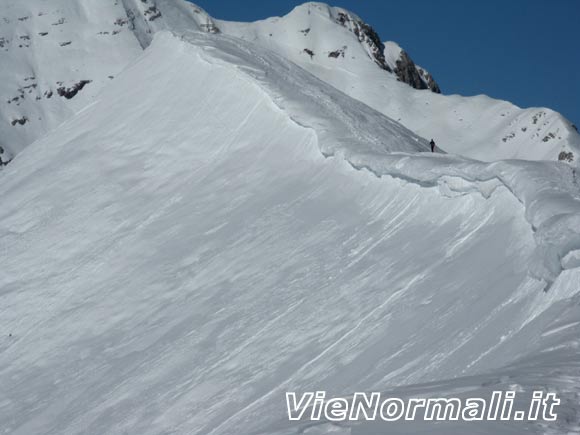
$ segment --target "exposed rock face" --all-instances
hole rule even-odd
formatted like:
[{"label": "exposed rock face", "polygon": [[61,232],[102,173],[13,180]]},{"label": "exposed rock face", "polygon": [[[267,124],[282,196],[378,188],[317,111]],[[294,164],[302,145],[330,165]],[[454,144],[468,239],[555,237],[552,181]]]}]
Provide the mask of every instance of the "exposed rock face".
[{"label": "exposed rock face", "polygon": [[562,161],[573,162],[574,158],[574,154],[571,152],[561,151],[558,157],[559,162],[560,161]]},{"label": "exposed rock face", "polygon": [[429,89],[436,93],[441,93],[439,86],[428,72],[421,68],[416,66],[415,64],[408,54],[403,50],[401,50],[400,56],[396,63],[394,70],[395,73],[401,81],[408,84],[416,89]]},{"label": "exposed rock face", "polygon": [[75,97],[87,84],[91,83],[91,80],[82,80],[74,84],[71,88],[67,88],[63,86],[58,88],[57,91],[58,95],[67,99],[71,99]]},{"label": "exposed rock face", "polygon": [[434,79],[430,73],[422,68],[417,66],[417,69],[422,77],[428,88],[429,89],[436,93],[441,93],[440,87],[439,86]]},{"label": "exposed rock face", "polygon": [[441,90],[429,72],[417,66],[405,51],[401,50],[395,65],[389,64],[385,56],[385,46],[377,33],[372,27],[357,17],[345,12],[338,12],[336,22],[350,30],[356,35],[360,42],[366,49],[370,57],[382,68],[389,72],[395,73],[401,81],[408,84],[416,89],[428,89],[436,93],[441,93]]},{"label": "exposed rock face", "polygon": [[392,72],[385,59],[384,52],[384,45],[375,30],[369,25],[365,23],[357,17],[354,17],[344,12],[339,12],[336,20],[337,22],[351,31],[356,35],[360,43],[366,48],[369,55],[380,67],[390,72]]},{"label": "exposed rock face", "polygon": [[11,123],[12,126],[23,125],[24,125],[28,122],[28,118],[25,116],[23,116],[23,117],[12,120]]}]

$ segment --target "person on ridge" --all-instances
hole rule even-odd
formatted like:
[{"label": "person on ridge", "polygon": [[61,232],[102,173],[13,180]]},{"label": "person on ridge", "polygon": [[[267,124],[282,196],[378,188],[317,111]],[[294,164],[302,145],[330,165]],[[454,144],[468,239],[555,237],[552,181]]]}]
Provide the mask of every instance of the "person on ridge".
[{"label": "person on ridge", "polygon": [[432,153],[433,151],[434,153],[434,150],[436,145],[433,139],[431,139],[430,144]]}]

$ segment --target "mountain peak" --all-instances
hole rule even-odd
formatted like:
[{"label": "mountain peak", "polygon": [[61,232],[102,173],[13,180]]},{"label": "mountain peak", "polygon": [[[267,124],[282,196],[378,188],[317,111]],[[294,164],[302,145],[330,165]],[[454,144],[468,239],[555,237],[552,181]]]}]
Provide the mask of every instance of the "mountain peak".
[{"label": "mountain peak", "polygon": [[401,50],[401,55],[389,62],[386,58],[389,53],[376,30],[356,14],[346,9],[319,2],[308,2],[296,7],[283,17],[272,18],[248,24],[223,22],[219,24],[226,29],[226,33],[234,34],[235,36],[261,43],[271,48],[277,45],[276,50],[287,53],[290,47],[309,56],[314,62],[322,62],[321,52],[327,57],[336,59],[355,60],[364,63],[364,56],[357,52],[356,42],[368,58],[381,69],[393,74],[401,81],[417,89],[428,89],[440,93],[439,87],[430,74],[425,70],[415,65],[407,53]]},{"label": "mountain peak", "polygon": [[346,9],[339,7],[333,7],[327,4],[319,2],[308,2],[296,7],[289,15],[303,13],[310,14],[314,11],[322,14],[331,20],[353,33],[367,52],[372,60],[381,68],[396,75],[400,81],[405,83],[416,89],[428,89],[436,93],[441,93],[440,87],[429,72],[423,68],[415,64],[407,52],[400,47],[397,43],[390,41],[383,43],[375,29],[356,14]]}]

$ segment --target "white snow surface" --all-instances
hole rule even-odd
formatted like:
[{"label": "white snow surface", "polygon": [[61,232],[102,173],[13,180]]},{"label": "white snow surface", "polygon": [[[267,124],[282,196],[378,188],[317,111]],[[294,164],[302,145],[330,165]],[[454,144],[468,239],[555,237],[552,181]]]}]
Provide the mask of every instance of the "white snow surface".
[{"label": "white snow surface", "polygon": [[[0,13],[0,144],[11,157],[93,101],[98,92],[132,60],[141,54],[141,48],[132,33],[127,30],[127,18],[124,9],[115,1],[25,0],[1,0]],[[91,81],[77,95],[70,99],[58,95],[58,88],[71,88],[82,80]],[[12,125],[13,120],[25,118],[27,123]]]},{"label": "white snow surface", "polygon": [[[241,39],[221,34],[158,31],[151,45],[77,115],[31,145],[0,173],[0,325],[0,423],[5,434],[245,434],[522,433],[575,433],[579,432],[580,362],[580,271],[574,259],[580,247],[580,198],[575,169],[565,163],[512,161],[485,163],[452,155],[429,153],[426,141],[392,120],[325,83],[282,56]],[[288,422],[284,392],[318,390],[345,397],[356,391],[380,391],[399,396],[488,396],[492,390],[513,389],[528,393],[536,389],[556,392],[562,401],[557,422],[430,425],[420,422],[397,425]]]},{"label": "white snow surface", "polygon": [[[114,80],[115,76],[139,56],[158,30],[199,30],[213,21],[201,8],[180,0],[1,0],[0,9],[0,145],[6,152],[0,155],[3,161],[9,160],[30,144],[94,101],[100,90]],[[58,88],[70,89],[83,80],[90,82],[70,99],[58,94]],[[23,119],[23,124],[14,122]]]},{"label": "white snow surface", "polygon": [[393,41],[384,42],[385,47],[384,51],[385,59],[388,65],[393,69],[396,67],[396,63],[400,58],[402,50],[399,44]]}]

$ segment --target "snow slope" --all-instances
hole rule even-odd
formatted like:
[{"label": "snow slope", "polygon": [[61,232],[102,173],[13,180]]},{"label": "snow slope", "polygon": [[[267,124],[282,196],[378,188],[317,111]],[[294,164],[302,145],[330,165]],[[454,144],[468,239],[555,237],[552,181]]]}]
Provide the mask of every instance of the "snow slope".
[{"label": "snow slope", "polygon": [[102,88],[142,52],[132,32],[128,31],[126,14],[122,6],[113,0],[94,1],[82,0],[72,2],[68,0],[3,0],[0,6],[0,123],[0,145],[5,151],[4,161],[11,158],[25,147],[90,103]]},{"label": "snow slope", "polygon": [[489,164],[427,152],[424,140],[375,111],[327,85],[283,57],[236,38],[192,32],[176,35],[161,31],[141,57],[107,86],[90,107],[26,149],[0,175],[0,240],[0,314],[3,336],[0,340],[0,417],[4,430],[14,434],[210,434],[385,433],[385,427],[316,425],[286,421],[284,391],[324,389],[331,395],[349,395],[356,391],[394,391],[402,395],[486,393],[490,388],[545,389],[559,393],[561,418],[554,423],[424,427],[420,422],[398,429],[413,433],[574,433],[580,429],[579,394],[580,273],[578,267],[580,199],[574,170],[565,164],[542,162],[499,162]]},{"label": "snow slope", "polygon": [[156,31],[170,28],[174,30],[212,30],[206,25],[212,21],[201,8],[186,2],[166,0],[2,0],[0,11],[0,146],[4,151],[0,156],[3,162],[10,160],[25,147],[94,101],[95,96],[125,68],[142,53],[142,48],[148,45]]},{"label": "snow slope", "polygon": [[[580,136],[570,123],[558,113],[546,108],[521,109],[508,102],[492,99],[486,96],[464,97],[456,95],[440,95],[432,92],[414,89],[398,81],[398,77],[377,66],[376,58],[369,54],[368,42],[361,43],[354,30],[362,21],[358,16],[344,9],[331,7],[322,3],[311,2],[297,7],[286,16],[250,23],[216,22],[222,31],[266,47],[283,55],[333,86],[401,123],[427,140],[433,138],[443,150],[485,161],[504,159],[557,160],[561,152],[572,153],[576,165],[580,154]],[[397,44],[386,42],[384,48],[384,61],[393,70],[402,53]],[[429,79],[429,73],[419,67],[420,76],[413,81],[422,82]],[[339,53],[335,58],[331,53]],[[310,50],[311,56],[304,49]]]}]

